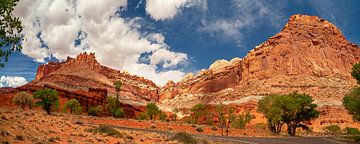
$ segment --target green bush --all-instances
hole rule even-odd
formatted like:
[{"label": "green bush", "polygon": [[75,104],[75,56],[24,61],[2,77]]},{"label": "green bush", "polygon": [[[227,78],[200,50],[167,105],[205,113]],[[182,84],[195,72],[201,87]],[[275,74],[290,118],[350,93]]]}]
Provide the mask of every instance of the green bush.
[{"label": "green bush", "polygon": [[159,116],[161,121],[166,121],[167,116],[164,112],[160,112],[160,116]]},{"label": "green bush", "polygon": [[124,117],[125,114],[124,111],[120,106],[120,102],[117,97],[108,96],[107,99],[107,104],[105,106],[106,111],[112,115],[113,116],[117,118]]},{"label": "green bush", "polygon": [[354,141],[356,142],[360,142],[360,136],[354,136]]},{"label": "green bush", "polygon": [[242,129],[244,129],[246,125],[247,124],[251,121],[252,117],[252,116],[249,112],[245,114],[242,114],[238,115],[236,119],[232,121],[232,127]]},{"label": "green bush", "polygon": [[200,118],[202,117],[206,117],[208,112],[205,105],[201,103],[194,105],[191,109],[191,110],[193,113],[192,115],[193,119],[193,123],[197,124],[198,123]]},{"label": "green bush", "polygon": [[147,118],[147,116],[145,112],[141,112],[139,116],[139,119],[142,120],[146,120]]},{"label": "green bush", "polygon": [[183,132],[179,132],[177,133],[169,139],[171,140],[175,140],[179,142],[181,142],[185,144],[197,144],[196,138],[195,140],[190,134]]},{"label": "green bush", "polygon": [[113,116],[116,118],[120,118],[124,117],[124,113],[125,113],[123,109],[122,108],[118,108],[114,111]]},{"label": "green bush", "polygon": [[147,109],[146,112],[150,119],[151,120],[155,119],[155,115],[160,114],[161,112],[159,109],[159,108],[155,103],[151,102],[152,103],[148,103],[146,106]]},{"label": "green bush", "polygon": [[40,100],[35,103],[38,106],[42,106],[45,111],[49,114],[51,114],[53,111],[58,109],[60,104],[59,102],[59,98],[56,90],[48,89],[50,88],[44,88],[46,89],[37,90],[34,94],[34,98]]},{"label": "green bush", "polygon": [[28,108],[31,109],[33,104],[33,96],[30,94],[26,92],[22,91],[23,92],[19,92],[13,97],[12,101],[14,104],[19,106],[23,109],[27,108],[26,107],[26,106],[30,107]]},{"label": "green bush", "polygon": [[360,134],[360,131],[356,128],[347,127],[345,128],[346,134],[351,135],[356,135]]},{"label": "green bush", "polygon": [[333,135],[336,135],[341,133],[341,128],[337,125],[330,125],[328,126],[323,128],[325,132]]},{"label": "green bush", "polygon": [[70,99],[72,100],[68,100],[64,105],[63,110],[65,112],[70,111],[71,114],[80,114],[82,113],[82,109],[81,104],[77,101],[79,100],[74,99]]},{"label": "green bush", "polygon": [[103,110],[102,106],[99,105],[95,107],[90,107],[88,111],[88,115],[93,116],[101,116],[103,112]]}]

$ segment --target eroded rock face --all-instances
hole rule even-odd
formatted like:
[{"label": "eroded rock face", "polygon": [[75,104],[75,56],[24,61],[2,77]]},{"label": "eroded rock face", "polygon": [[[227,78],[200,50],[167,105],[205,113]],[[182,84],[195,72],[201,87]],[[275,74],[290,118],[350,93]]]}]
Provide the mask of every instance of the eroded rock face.
[{"label": "eroded rock face", "polygon": [[120,94],[120,99],[139,102],[158,101],[158,88],[152,81],[145,79],[141,77],[131,75],[125,72],[122,72],[100,65],[97,61],[94,53],[86,54],[88,53],[83,53],[74,58],[69,58],[63,62],[50,62],[47,64],[40,65],[37,72],[36,79],[21,88],[24,89],[30,89],[34,87],[41,87],[45,85],[50,85],[55,87],[59,87],[65,90],[71,91],[75,91],[80,90],[89,92],[95,88],[107,90],[107,95],[116,95],[115,89],[112,83],[116,80],[121,80],[123,84],[121,90]]},{"label": "eroded rock face", "polygon": [[[295,15],[290,17],[288,22],[281,32],[272,37],[252,50],[242,59],[237,58],[230,61],[217,61],[207,70],[203,70],[191,77],[177,83],[163,87],[169,95],[166,97],[171,99],[160,100],[166,105],[185,107],[190,107],[195,104],[201,102],[209,103],[228,102],[241,103],[243,99],[259,96],[265,96],[271,93],[285,94],[295,91],[303,92],[311,95],[320,108],[325,106],[336,107],[341,107],[344,94],[348,92],[352,87],[356,86],[356,82],[350,75],[352,65],[360,61],[360,50],[358,46],[347,41],[339,29],[329,22],[316,16]],[[348,115],[344,109],[339,109],[336,111],[348,119]],[[334,113],[329,113],[325,115],[330,117]]]}]

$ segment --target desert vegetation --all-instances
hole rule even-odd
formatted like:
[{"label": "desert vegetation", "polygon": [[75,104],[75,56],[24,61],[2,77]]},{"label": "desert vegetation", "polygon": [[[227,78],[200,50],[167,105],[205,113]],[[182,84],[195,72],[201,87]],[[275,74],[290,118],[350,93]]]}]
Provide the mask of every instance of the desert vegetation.
[{"label": "desert vegetation", "polygon": [[34,98],[37,99],[36,103],[34,103],[38,106],[42,106],[45,111],[49,114],[51,114],[53,111],[58,109],[60,105],[59,100],[58,94],[56,90],[53,90],[51,89],[46,88],[44,89],[39,90],[34,93]]},{"label": "desert vegetation", "polygon": [[31,109],[33,105],[33,95],[23,91],[21,92],[19,92],[13,97],[12,102],[16,105],[20,106],[23,109],[25,109],[27,105],[29,108],[30,109]]}]

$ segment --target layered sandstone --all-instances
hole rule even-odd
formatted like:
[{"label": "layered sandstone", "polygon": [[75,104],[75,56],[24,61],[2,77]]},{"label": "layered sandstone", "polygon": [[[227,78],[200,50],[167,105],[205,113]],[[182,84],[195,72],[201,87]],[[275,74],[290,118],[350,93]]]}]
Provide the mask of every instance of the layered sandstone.
[{"label": "layered sandstone", "polygon": [[158,88],[153,82],[142,77],[134,76],[127,73],[116,70],[100,65],[96,59],[94,53],[86,54],[88,53],[83,53],[74,58],[68,57],[66,61],[62,62],[50,62],[47,64],[40,65],[37,72],[36,79],[24,86],[19,89],[36,89],[43,86],[48,85],[54,87],[58,87],[64,90],[73,91],[84,91],[89,93],[93,89],[103,89],[107,90],[107,94],[104,96],[111,95],[115,95],[115,89],[113,85],[115,80],[121,80],[123,84],[120,93],[120,98],[125,102],[139,102],[158,101]]},{"label": "layered sandstone", "polygon": [[[242,59],[236,58],[230,61],[223,60],[217,61],[207,70],[202,70],[198,73],[179,82],[163,87],[161,92],[166,92],[166,97],[161,97],[161,102],[165,105],[180,107],[190,107],[197,103],[217,103],[242,104],[254,100],[258,100],[271,93],[285,94],[295,91],[304,92],[312,96],[322,112],[327,111],[337,111],[338,120],[331,120],[331,122],[346,122],[353,121],[342,107],[342,98],[356,83],[350,75],[352,65],[360,61],[360,50],[358,46],[347,41],[339,29],[329,22],[316,16],[292,15],[283,29],[277,34],[253,49]],[[329,117],[334,117],[332,112],[322,115],[317,124]],[[343,118],[338,118],[340,114]],[[332,108],[336,110],[329,110]]]}]

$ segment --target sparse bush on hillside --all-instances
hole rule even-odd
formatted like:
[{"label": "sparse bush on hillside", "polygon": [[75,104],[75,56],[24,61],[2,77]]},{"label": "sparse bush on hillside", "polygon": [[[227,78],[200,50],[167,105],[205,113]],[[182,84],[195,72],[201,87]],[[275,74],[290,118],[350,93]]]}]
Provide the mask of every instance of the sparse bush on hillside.
[{"label": "sparse bush on hillside", "polygon": [[64,105],[63,110],[65,112],[70,111],[71,114],[80,114],[82,113],[82,109],[81,104],[77,101],[79,100],[74,99],[70,99],[72,100],[68,100]]},{"label": "sparse bush on hillside", "polygon": [[99,105],[95,107],[90,107],[87,113],[89,114],[87,115],[94,116],[101,116],[103,112],[103,110],[102,106]]},{"label": "sparse bush on hillside", "polygon": [[147,118],[147,116],[145,112],[141,112],[139,116],[139,119],[142,120],[146,120]]},{"label": "sparse bush on hillside", "polygon": [[346,127],[345,130],[346,134],[351,135],[359,135],[360,133],[359,129],[350,127]]},{"label": "sparse bush on hillside", "polygon": [[59,98],[56,90],[48,89],[50,88],[47,88],[39,90],[34,93],[34,98],[40,100],[35,103],[38,106],[42,106],[45,111],[49,114],[51,114],[54,110],[58,109],[60,104],[59,102]]},{"label": "sparse bush on hillside", "polygon": [[30,107],[28,108],[31,109],[33,104],[33,96],[30,94],[26,92],[22,91],[23,92],[19,92],[13,97],[12,102],[17,105],[21,107],[23,109],[27,108],[26,107],[26,106]]},{"label": "sparse bush on hillside", "polygon": [[107,104],[105,106],[106,111],[112,115],[113,116],[117,118],[124,117],[124,110],[120,107],[120,103],[118,99],[118,98],[110,96],[108,96],[107,99]]},{"label": "sparse bush on hillside", "polygon": [[166,121],[167,116],[164,112],[160,112],[159,117],[161,121]]},{"label": "sparse bush on hillside", "polygon": [[330,125],[328,126],[323,128],[325,132],[326,133],[334,135],[337,135],[341,133],[341,128],[337,125]]},{"label": "sparse bush on hillside", "polygon": [[108,135],[109,136],[120,138],[124,136],[119,132],[119,131],[112,127],[105,125],[100,125],[99,127],[91,129],[88,129],[87,131],[95,133],[103,133]]},{"label": "sparse bush on hillside", "polygon": [[193,123],[197,124],[198,122],[199,124],[199,119],[202,117],[206,117],[207,113],[206,106],[204,104],[200,103],[195,105],[191,108],[191,110],[193,113],[192,115],[193,119]]},{"label": "sparse bush on hillside", "polygon": [[244,129],[246,125],[247,124],[251,121],[252,117],[252,115],[248,112],[245,114],[241,114],[236,117],[235,120],[233,120],[231,125],[235,128]]},{"label": "sparse bush on hillside", "polygon": [[152,103],[148,103],[146,106],[146,112],[150,119],[151,120],[155,119],[155,117],[156,115],[161,113],[160,109],[159,108],[156,104],[151,102]]},{"label": "sparse bush on hillside", "polygon": [[195,140],[190,134],[183,132],[179,132],[177,133],[169,139],[171,140],[181,142],[185,144],[197,144],[196,138]]}]

